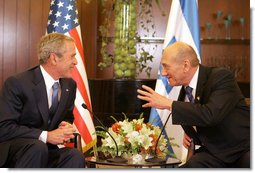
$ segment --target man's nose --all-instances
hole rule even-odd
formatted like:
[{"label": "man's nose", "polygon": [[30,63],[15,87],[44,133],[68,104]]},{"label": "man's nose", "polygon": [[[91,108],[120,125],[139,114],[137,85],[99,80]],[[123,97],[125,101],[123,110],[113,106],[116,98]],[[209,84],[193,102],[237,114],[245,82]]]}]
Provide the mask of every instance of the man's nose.
[{"label": "man's nose", "polygon": [[75,56],[73,64],[74,63],[76,66],[78,63],[77,58]]},{"label": "man's nose", "polygon": [[166,76],[167,74],[165,70],[164,69],[163,67],[161,73],[162,76]]}]

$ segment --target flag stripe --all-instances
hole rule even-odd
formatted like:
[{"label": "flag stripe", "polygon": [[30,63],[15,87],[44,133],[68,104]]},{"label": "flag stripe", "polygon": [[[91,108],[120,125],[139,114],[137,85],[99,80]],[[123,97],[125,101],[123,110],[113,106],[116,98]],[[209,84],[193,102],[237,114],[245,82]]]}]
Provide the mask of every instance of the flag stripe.
[{"label": "flag stripe", "polygon": [[78,68],[74,68],[73,73],[72,71],[72,75],[75,80],[76,81],[78,90],[80,91],[84,101],[85,101],[86,105],[90,108],[91,107],[90,102],[90,100],[87,93],[85,86],[83,82],[80,74],[77,69]]},{"label": "flag stripe", "polygon": [[199,54],[200,52],[200,32],[197,32],[197,26],[199,26],[199,20],[198,22],[199,16],[198,18],[198,13],[194,13],[191,9],[198,11],[197,2],[193,1],[180,0],[181,7],[183,14],[184,18],[185,18],[189,28],[194,41],[196,46],[195,46],[198,50]]},{"label": "flag stripe", "polygon": [[92,140],[91,136],[88,129],[86,125],[81,117],[81,116],[78,111],[76,107],[75,107],[73,112],[74,112],[75,115],[79,115],[80,116],[76,116],[74,122],[77,128],[79,129],[83,129],[84,130],[80,131],[79,132],[83,138],[84,142],[87,144],[91,142]]},{"label": "flag stripe", "polygon": [[80,114],[80,115],[87,126],[91,134],[94,133],[94,126],[92,117],[88,110],[85,110],[82,106],[81,104],[78,104],[83,101],[83,99],[80,92],[78,91],[80,90],[77,90],[75,104],[77,109]]},{"label": "flag stripe", "polygon": [[71,36],[71,37],[75,39],[75,43],[81,57],[81,59],[83,63],[82,65],[85,66],[85,61],[84,57],[83,48],[80,38],[79,33],[78,35],[77,29],[73,29],[69,31],[69,33]]}]

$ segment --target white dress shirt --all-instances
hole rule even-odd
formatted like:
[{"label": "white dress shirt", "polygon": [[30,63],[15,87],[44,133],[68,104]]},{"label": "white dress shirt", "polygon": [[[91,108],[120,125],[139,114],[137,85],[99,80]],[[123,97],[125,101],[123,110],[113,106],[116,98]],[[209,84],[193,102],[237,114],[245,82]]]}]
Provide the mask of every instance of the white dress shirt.
[{"label": "white dress shirt", "polygon": [[[43,76],[46,87],[48,102],[48,108],[50,108],[52,104],[52,97],[53,89],[52,87],[55,82],[59,82],[59,80],[56,80],[56,81],[46,72],[44,68],[40,65],[41,73],[42,71],[42,76]],[[45,144],[47,141],[47,131],[43,131],[39,137],[39,140],[43,141]],[[59,91],[58,98],[60,95],[60,88]]]}]

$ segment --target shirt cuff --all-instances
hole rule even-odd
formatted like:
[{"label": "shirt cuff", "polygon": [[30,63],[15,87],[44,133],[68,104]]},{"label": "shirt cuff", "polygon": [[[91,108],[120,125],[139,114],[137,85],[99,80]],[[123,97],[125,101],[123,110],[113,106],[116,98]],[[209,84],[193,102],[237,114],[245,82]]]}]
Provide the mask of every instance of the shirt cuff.
[{"label": "shirt cuff", "polygon": [[39,140],[40,140],[45,143],[47,142],[47,131],[42,131],[41,135],[39,136]]}]

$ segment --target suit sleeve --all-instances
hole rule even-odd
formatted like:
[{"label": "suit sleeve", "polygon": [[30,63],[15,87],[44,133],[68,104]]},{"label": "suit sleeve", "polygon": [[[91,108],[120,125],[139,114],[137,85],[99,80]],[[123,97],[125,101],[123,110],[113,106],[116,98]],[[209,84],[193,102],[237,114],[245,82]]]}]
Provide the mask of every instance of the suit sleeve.
[{"label": "suit sleeve", "polygon": [[244,98],[239,89],[233,75],[230,71],[221,69],[216,71],[211,74],[206,83],[202,94],[200,98],[201,99],[200,103],[196,103],[194,104],[187,102],[174,101],[172,106],[173,118],[173,122],[174,124],[202,126],[200,127],[207,126],[212,126],[216,125],[222,121],[222,119],[234,110],[237,105],[244,100]]},{"label": "suit sleeve", "polygon": [[23,104],[22,99],[26,99],[22,97],[22,92],[21,88],[17,79],[13,77],[12,77],[8,79],[7,79],[4,85],[0,95],[0,102],[1,106],[0,113],[0,142],[1,142],[15,138],[19,137],[26,138],[36,138],[38,139],[42,131],[42,130],[30,127],[20,124],[19,125],[19,121],[21,117],[21,110],[23,106]]}]

